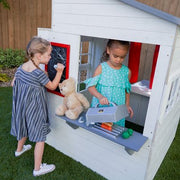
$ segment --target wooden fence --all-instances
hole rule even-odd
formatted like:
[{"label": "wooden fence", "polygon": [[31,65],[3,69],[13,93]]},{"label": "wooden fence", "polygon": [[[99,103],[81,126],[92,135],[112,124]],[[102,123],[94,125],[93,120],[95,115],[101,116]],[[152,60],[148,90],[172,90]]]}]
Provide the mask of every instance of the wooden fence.
[{"label": "wooden fence", "polygon": [[174,16],[176,16],[180,18],[180,0],[135,0],[138,1],[147,5],[155,8],[168,13]]},{"label": "wooden fence", "polygon": [[10,10],[3,8],[2,4],[0,4],[0,48],[6,49],[5,48],[25,49],[26,46],[28,42],[31,38],[32,36],[37,35],[37,29],[38,27],[49,28],[51,27],[51,0],[7,0],[10,6]]},{"label": "wooden fence", "polygon": [[[51,0],[7,0],[10,6],[10,10],[6,9],[3,8],[2,4],[0,4],[0,48],[10,48],[25,49],[26,45],[31,38],[32,36],[37,35],[37,29],[38,27],[49,28],[51,27]],[[180,17],[180,0],[136,0],[138,1],[153,7],[171,14],[175,16]]]}]

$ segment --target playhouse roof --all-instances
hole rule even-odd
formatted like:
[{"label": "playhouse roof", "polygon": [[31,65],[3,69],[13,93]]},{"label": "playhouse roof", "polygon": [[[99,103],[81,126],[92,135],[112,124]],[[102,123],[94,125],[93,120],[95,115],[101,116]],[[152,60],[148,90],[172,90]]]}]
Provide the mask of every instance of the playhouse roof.
[{"label": "playhouse roof", "polygon": [[148,13],[152,14],[156,16],[166,20],[170,22],[175,24],[180,25],[180,18],[177,17],[170,14],[157,9],[149,6],[145,4],[138,2],[134,0],[119,0],[122,2],[134,7],[144,11]]}]

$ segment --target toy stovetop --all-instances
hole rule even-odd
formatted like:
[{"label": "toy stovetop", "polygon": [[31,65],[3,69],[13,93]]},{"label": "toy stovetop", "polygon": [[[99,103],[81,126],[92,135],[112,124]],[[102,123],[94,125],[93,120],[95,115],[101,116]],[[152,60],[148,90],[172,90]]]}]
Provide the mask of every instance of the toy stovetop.
[{"label": "toy stovetop", "polygon": [[108,122],[116,122],[120,120],[129,116],[129,114],[126,105],[118,105],[118,106],[113,103],[110,103],[114,105],[113,106],[103,107],[98,107],[98,104],[97,106],[93,108],[89,108],[86,114],[86,124],[87,126],[92,123],[101,122],[99,123]]}]

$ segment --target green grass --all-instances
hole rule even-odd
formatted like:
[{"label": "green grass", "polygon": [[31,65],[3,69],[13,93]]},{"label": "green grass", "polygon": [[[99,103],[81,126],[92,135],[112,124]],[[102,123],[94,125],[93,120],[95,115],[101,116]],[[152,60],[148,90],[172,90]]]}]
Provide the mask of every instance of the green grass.
[{"label": "green grass", "polygon": [[[34,160],[33,159],[33,150],[29,151],[20,157],[16,158],[14,156],[14,152],[17,143],[16,138],[10,135],[11,119],[12,97],[12,90],[11,86],[6,88],[0,88],[0,180],[30,180],[34,179],[47,180],[103,180],[104,178],[67,156],[54,149],[54,148],[46,144],[44,153],[43,162],[54,163],[56,166],[56,170],[52,173],[38,177],[33,177],[32,174]],[[180,145],[179,147],[180,141],[180,125],[179,127],[176,136],[157,174],[156,175],[155,180],[176,180],[180,179],[180,172],[179,174],[180,166]],[[33,145],[33,149],[35,144],[30,142],[27,142]]]},{"label": "green grass", "polygon": [[180,180],[180,123],[179,123],[175,138],[174,138],[173,142],[170,147],[163,161],[163,162],[160,167],[154,179],[155,180]]},{"label": "green grass", "polygon": [[[44,153],[43,162],[54,163],[56,166],[56,170],[52,173],[42,176],[36,178],[32,176],[33,165],[34,161],[33,156],[33,150],[27,152],[20,157],[16,158],[14,156],[14,152],[16,148],[17,143],[16,138],[10,135],[11,120],[12,100],[12,87],[6,88],[0,88],[0,180],[30,180],[34,179],[47,180],[103,180],[104,178],[87,168],[78,162],[75,161],[69,157],[63,154],[56,150],[52,147],[46,144]],[[32,144],[34,150],[34,143],[28,142],[28,143]]]}]

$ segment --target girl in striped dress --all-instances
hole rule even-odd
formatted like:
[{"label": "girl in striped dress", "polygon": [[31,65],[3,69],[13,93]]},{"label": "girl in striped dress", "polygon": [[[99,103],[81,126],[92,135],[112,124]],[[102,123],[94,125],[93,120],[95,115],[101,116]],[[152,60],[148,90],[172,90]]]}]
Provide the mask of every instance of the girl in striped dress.
[{"label": "girl in striped dress", "polygon": [[[126,104],[127,107],[131,118],[133,115],[133,111],[129,104],[130,94],[131,85],[129,81],[130,76],[131,74],[130,70],[126,66],[122,64],[128,52],[129,48],[129,42],[125,41],[115,40],[109,40],[105,51],[103,54],[102,59],[104,62],[99,65],[96,69],[94,73],[93,78],[87,79],[85,82],[89,91],[93,96],[92,102],[91,103],[91,107],[95,107],[98,104],[105,106],[109,105],[111,101],[112,102],[118,105]],[[122,119],[115,123],[120,126],[125,127],[125,119]]]},{"label": "girl in striped dress", "polygon": [[28,150],[31,149],[31,145],[24,145],[28,137],[31,142],[36,142],[34,153],[34,166],[33,175],[38,176],[52,171],[55,169],[55,165],[51,164],[50,165],[43,163],[42,165],[42,158],[44,150],[44,146],[46,138],[46,135],[50,132],[46,100],[46,91],[45,87],[51,90],[55,90],[60,82],[61,76],[65,66],[59,63],[58,62],[56,70],[57,72],[53,81],[50,81],[47,75],[39,68],[39,64],[48,64],[51,56],[52,47],[48,41],[39,37],[33,37],[28,44],[26,51],[28,61],[19,67],[12,82],[13,90],[13,106],[12,111],[11,130],[11,134],[17,137],[18,142],[16,151],[15,152],[15,157],[19,156]]}]

